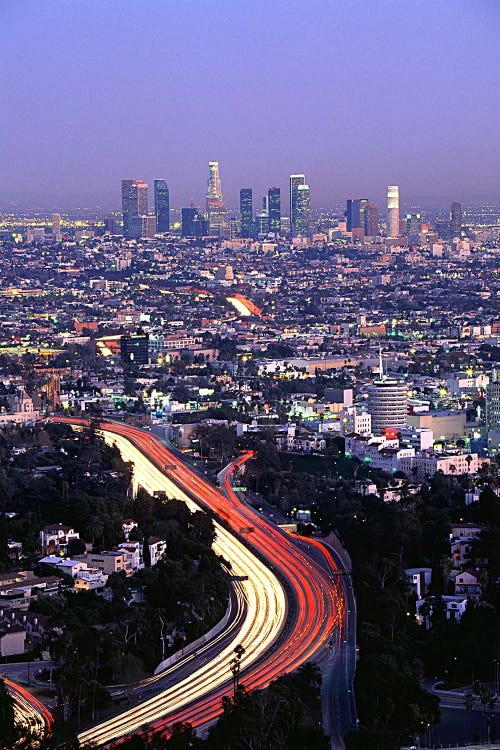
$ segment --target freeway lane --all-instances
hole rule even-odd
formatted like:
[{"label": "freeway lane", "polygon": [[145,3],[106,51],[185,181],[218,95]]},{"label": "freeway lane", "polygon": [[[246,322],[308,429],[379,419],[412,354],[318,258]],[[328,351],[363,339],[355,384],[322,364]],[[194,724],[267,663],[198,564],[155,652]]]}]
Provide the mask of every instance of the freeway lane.
[{"label": "freeway lane", "polygon": [[41,739],[49,732],[53,723],[53,717],[46,707],[41,704],[29,691],[16,683],[4,677],[3,679],[8,693],[12,697],[16,722],[22,728],[28,738]]},{"label": "freeway lane", "polygon": [[[262,519],[249,514],[249,510],[235,497],[229,499],[182,463],[159,442],[148,434],[122,424],[102,423],[98,426],[109,443],[115,442],[124,455],[125,460],[133,460],[136,480],[149,491],[164,489],[168,495],[185,499],[192,508],[200,505],[213,513],[220,522],[216,522],[217,538],[217,551],[230,560],[235,573],[249,576],[247,591],[248,615],[237,641],[247,649],[243,661],[241,680],[247,689],[263,688],[279,675],[293,670],[305,662],[316,657],[342,620],[344,603],[332,577],[275,528]],[[189,721],[196,727],[213,720],[221,711],[221,698],[230,691],[229,661],[233,654],[230,650],[216,656],[202,668],[196,669],[188,680],[183,680],[171,689],[82,734],[81,741],[92,741],[99,745],[108,744],[148,724],[152,730],[165,729],[176,721]],[[81,426],[87,424],[84,420],[57,418]],[[251,524],[253,533],[244,535],[240,531]],[[284,631],[288,600],[290,608],[287,627]]]}]

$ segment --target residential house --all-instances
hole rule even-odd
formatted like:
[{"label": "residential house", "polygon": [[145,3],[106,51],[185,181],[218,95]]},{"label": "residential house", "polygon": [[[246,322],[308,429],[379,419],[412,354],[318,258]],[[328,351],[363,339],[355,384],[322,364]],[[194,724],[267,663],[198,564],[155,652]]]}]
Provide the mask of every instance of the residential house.
[{"label": "residential house", "polygon": [[416,605],[416,617],[418,622],[425,625],[426,629],[432,628],[432,618],[436,607],[442,608],[443,614],[447,620],[459,622],[466,610],[468,601],[467,597],[461,596],[444,596],[440,597],[433,596],[417,600]]},{"label": "residential house", "polygon": [[416,595],[419,600],[428,592],[432,577],[432,568],[424,567],[417,567],[415,568],[411,568],[405,569],[405,573],[408,583]]},{"label": "residential house", "polygon": [[87,568],[87,565],[82,561],[81,557],[76,557],[75,559],[60,557],[52,554],[42,558],[38,561],[39,563],[49,565],[53,567],[72,578],[76,577],[80,571]]},{"label": "residential house", "polygon": [[478,574],[469,570],[462,570],[455,575],[455,595],[460,596],[462,595],[477,601],[481,600],[482,596],[482,588]]},{"label": "residential house", "polygon": [[96,568],[92,569],[81,570],[74,579],[74,587],[75,591],[98,591],[104,589],[108,580],[108,575],[104,574],[100,569]]},{"label": "residential house", "polygon": [[138,526],[137,522],[133,519],[128,518],[124,520],[122,524],[122,530],[126,541],[128,541],[130,534],[134,528],[137,528]]},{"label": "residential house", "polygon": [[40,532],[40,546],[45,554],[53,554],[61,551],[65,552],[69,541],[79,539],[79,533],[75,531],[72,527],[60,523],[56,523],[45,526]]},{"label": "residential house", "polygon": [[120,550],[113,550],[109,551],[104,551],[99,553],[91,552],[78,556],[78,559],[86,564],[86,569],[93,568],[98,568],[108,576],[114,573],[125,572],[127,576],[132,575],[133,569],[130,560],[127,559],[127,552]]},{"label": "residential house", "polygon": [[151,567],[155,566],[160,560],[162,560],[166,552],[167,546],[166,541],[158,537],[150,537],[148,540],[149,551],[151,563]]}]

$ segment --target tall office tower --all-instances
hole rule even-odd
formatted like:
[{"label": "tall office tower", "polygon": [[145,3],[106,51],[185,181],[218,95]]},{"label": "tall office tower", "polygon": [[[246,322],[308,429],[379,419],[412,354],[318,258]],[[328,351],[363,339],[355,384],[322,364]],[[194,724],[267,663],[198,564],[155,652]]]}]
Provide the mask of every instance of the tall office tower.
[{"label": "tall office tower", "polygon": [[141,180],[122,180],[122,201],[123,223],[123,234],[126,239],[140,239],[142,234],[142,217],[148,215],[148,184]]},{"label": "tall office tower", "polygon": [[364,216],[364,232],[366,237],[374,237],[378,236],[380,232],[379,227],[379,217],[378,206],[375,204],[368,203],[365,209]]},{"label": "tall office tower", "polygon": [[253,235],[253,194],[251,188],[244,188],[240,190],[240,207],[241,229],[241,237],[248,238]]},{"label": "tall office tower", "polygon": [[310,187],[306,184],[297,185],[296,193],[295,212],[295,228],[293,234],[300,237],[306,237],[310,235],[311,229],[310,193]]},{"label": "tall office tower", "polygon": [[200,238],[208,234],[208,229],[207,222],[202,215],[200,210],[198,208],[191,207],[187,208],[182,208],[181,211],[182,218],[181,233],[182,237],[191,238]]},{"label": "tall office tower", "polygon": [[365,222],[365,212],[368,205],[368,199],[362,199],[356,198],[356,199],[347,199],[346,222],[346,227],[347,231],[351,231],[354,229],[364,228]]},{"label": "tall office tower", "polygon": [[52,234],[56,239],[60,239],[61,235],[61,215],[58,213],[53,213],[51,219],[52,217]]},{"label": "tall office tower", "polygon": [[388,218],[387,227],[387,237],[392,238],[398,238],[400,234],[399,227],[399,186],[388,186],[387,197]]},{"label": "tall office tower", "polygon": [[496,429],[500,429],[500,374],[495,370],[493,370],[489,384],[486,387],[486,426],[488,432]]},{"label": "tall office tower", "polygon": [[206,205],[207,211],[209,230],[210,235],[219,237],[223,235],[227,225],[227,214],[221,188],[221,183],[219,175],[219,161],[213,161],[209,163],[209,175],[207,183]]},{"label": "tall office tower", "polygon": [[436,219],[434,224],[436,233],[438,234],[439,239],[446,240],[444,241],[449,241],[450,237],[450,221],[447,219]]},{"label": "tall office tower", "polygon": [[169,193],[169,189],[166,180],[162,179],[154,179],[154,190],[155,212],[157,223],[157,232],[168,232],[170,228],[170,216]]},{"label": "tall office tower", "polygon": [[157,216],[153,213],[151,213],[146,216],[142,216],[141,219],[142,226],[141,231],[141,238],[146,239],[153,239],[157,232]]},{"label": "tall office tower", "polygon": [[368,396],[367,410],[372,416],[372,432],[376,435],[381,434],[382,429],[403,427],[407,425],[408,407],[408,396],[407,387],[396,380],[388,378],[383,370],[382,356],[380,352],[379,377],[367,388]]},{"label": "tall office tower", "polygon": [[289,181],[289,194],[290,216],[290,224],[292,236],[295,236],[296,232],[297,201],[298,199],[298,186],[307,184],[305,174],[295,174],[290,176]]},{"label": "tall office tower", "polygon": [[452,241],[456,237],[460,238],[462,230],[462,205],[458,202],[452,202],[450,212],[450,238]]},{"label": "tall office tower", "polygon": [[116,226],[114,217],[109,215],[104,217],[104,223],[105,233],[107,234],[114,235],[116,232]]},{"label": "tall office tower", "polygon": [[268,189],[268,231],[277,235],[281,233],[281,211],[280,188],[272,187]]},{"label": "tall office tower", "polygon": [[419,236],[421,232],[422,228],[422,218],[420,213],[406,214],[405,225],[405,231],[408,236],[408,240],[410,244],[414,244],[419,242]]}]

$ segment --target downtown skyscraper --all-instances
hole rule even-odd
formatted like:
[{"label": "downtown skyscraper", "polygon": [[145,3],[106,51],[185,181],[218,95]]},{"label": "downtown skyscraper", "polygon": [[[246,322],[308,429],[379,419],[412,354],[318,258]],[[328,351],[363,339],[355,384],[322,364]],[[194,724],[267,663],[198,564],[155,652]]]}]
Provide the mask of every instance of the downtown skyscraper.
[{"label": "downtown skyscraper", "polygon": [[249,238],[253,236],[253,193],[251,188],[242,188],[240,191],[240,209],[241,231],[241,237],[245,238]]},{"label": "downtown skyscraper", "polygon": [[280,188],[274,187],[268,188],[268,199],[267,203],[268,207],[268,231],[277,235],[279,235],[281,231],[281,201]]},{"label": "downtown skyscraper", "polygon": [[454,238],[460,238],[462,230],[462,208],[461,203],[457,202],[452,202],[450,209],[450,239],[452,242]]},{"label": "downtown skyscraper", "polygon": [[299,194],[298,190],[299,186],[303,186],[306,185],[306,179],[305,174],[292,174],[289,179],[289,194],[290,216],[290,230],[293,237],[297,234],[296,228],[298,211],[298,200]]},{"label": "downtown skyscraper", "polygon": [[296,190],[295,211],[294,215],[295,227],[292,233],[294,236],[303,237],[308,237],[311,232],[311,220],[310,197],[310,187],[306,184],[299,184]]},{"label": "downtown skyscraper", "polygon": [[209,235],[220,237],[224,235],[227,227],[227,212],[222,193],[220,176],[219,175],[219,161],[211,161],[209,164],[209,174],[207,184],[206,205]]},{"label": "downtown skyscraper", "polygon": [[169,189],[166,180],[162,179],[154,179],[154,194],[155,212],[158,232],[168,232],[170,228],[170,212]]},{"label": "downtown skyscraper", "polygon": [[399,186],[391,185],[393,186],[388,186],[387,193],[387,207],[388,211],[387,232],[387,238],[398,238],[400,234],[399,222],[400,218],[399,211]]},{"label": "downtown skyscraper", "polygon": [[147,217],[148,213],[148,184],[142,180],[122,180],[122,202],[123,224],[123,234],[126,239],[140,239],[142,235],[142,231],[143,217]]}]

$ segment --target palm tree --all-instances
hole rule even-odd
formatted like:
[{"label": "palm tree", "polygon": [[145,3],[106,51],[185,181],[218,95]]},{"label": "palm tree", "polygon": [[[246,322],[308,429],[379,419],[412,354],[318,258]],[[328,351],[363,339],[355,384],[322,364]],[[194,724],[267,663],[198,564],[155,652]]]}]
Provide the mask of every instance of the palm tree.
[{"label": "palm tree", "polygon": [[87,524],[87,530],[91,537],[92,541],[92,547],[94,550],[96,538],[102,537],[104,530],[104,523],[101,517],[97,515],[94,515],[89,517]]}]

